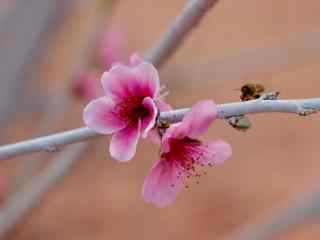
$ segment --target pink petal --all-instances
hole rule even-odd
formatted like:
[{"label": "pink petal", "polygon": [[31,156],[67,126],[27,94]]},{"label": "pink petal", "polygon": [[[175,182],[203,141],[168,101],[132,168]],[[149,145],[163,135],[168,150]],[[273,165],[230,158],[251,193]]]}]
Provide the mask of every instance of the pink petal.
[{"label": "pink petal", "polygon": [[110,95],[113,99],[118,100],[125,99],[129,96],[149,96],[153,98],[158,94],[159,88],[159,78],[157,70],[149,63],[144,62],[134,67],[131,67],[119,64],[113,66],[109,71],[104,73],[101,80],[104,89],[107,96]]},{"label": "pink petal", "polygon": [[185,177],[183,176],[178,177],[179,173],[179,167],[175,165],[174,161],[168,161],[164,159],[156,162],[145,179],[143,187],[143,191],[142,195],[146,202],[154,204],[159,207],[164,207],[173,202],[176,198],[178,192],[182,189]]},{"label": "pink petal", "polygon": [[102,96],[103,94],[102,88],[99,80],[100,76],[94,71],[90,71],[87,70],[83,71],[76,77],[72,83],[72,92],[74,95],[82,100],[89,101],[95,98]]},{"label": "pink petal", "polygon": [[198,159],[199,163],[206,165],[211,164],[218,164],[223,162],[229,158],[230,158],[232,154],[232,150],[231,145],[221,140],[215,140],[213,141],[209,141],[203,142],[201,146],[200,147],[200,152],[202,149],[202,154],[200,154]]},{"label": "pink petal", "polygon": [[105,72],[102,76],[101,80],[103,88],[107,96],[109,96],[116,100],[120,100],[125,99],[130,95],[132,94],[130,90],[130,86],[133,84],[136,84],[137,81],[131,69],[124,65],[118,64],[111,67],[110,71]]},{"label": "pink petal", "polygon": [[138,53],[135,53],[131,55],[130,60],[130,66],[136,66],[142,63],[143,61],[143,60],[139,55]]},{"label": "pink petal", "polygon": [[188,132],[187,135],[190,138],[195,139],[206,131],[211,123],[214,121],[217,115],[217,110],[216,105],[213,101],[209,100],[205,100],[207,101],[201,101],[194,105],[191,110],[185,116],[179,128],[183,128],[180,131]]},{"label": "pink petal", "polygon": [[177,139],[183,139],[184,137],[188,137],[193,139],[197,139],[196,138],[207,130],[209,126],[216,117],[217,113],[216,106],[214,102],[210,100],[202,101],[193,106],[189,112],[188,112],[180,123],[172,124],[165,134],[163,138],[164,144],[168,143],[168,139],[172,138]]},{"label": "pink petal", "polygon": [[156,122],[156,119],[158,111],[156,106],[152,98],[148,97],[147,97],[143,99],[142,106],[146,109],[148,110],[149,114],[145,117],[142,120],[142,124],[141,128],[143,132],[142,135],[142,137],[146,138],[148,133],[154,126]]},{"label": "pink petal", "polygon": [[114,111],[115,106],[114,102],[110,99],[106,97],[102,97],[97,99],[90,102],[85,108],[83,112],[83,118],[86,125],[97,132],[104,134],[108,134],[113,133],[122,129],[126,126],[126,123],[121,120]]},{"label": "pink petal", "polygon": [[108,25],[104,32],[102,33],[99,45],[97,49],[97,56],[100,63],[106,69],[110,68],[112,65],[118,62],[123,62],[125,59],[126,54],[127,56],[126,48],[127,50],[127,41],[125,32],[121,27],[112,25]]},{"label": "pink petal", "polygon": [[139,137],[140,137],[141,125],[141,121],[139,121],[136,125],[132,125],[125,128],[114,134],[113,134],[109,148],[111,156],[118,160],[123,162],[131,160],[135,154]]},{"label": "pink petal", "polygon": [[139,79],[141,86],[141,88],[145,96],[149,96],[153,98],[155,98],[159,92],[160,84],[158,72],[152,64],[145,62],[144,62],[133,68],[137,78]]}]

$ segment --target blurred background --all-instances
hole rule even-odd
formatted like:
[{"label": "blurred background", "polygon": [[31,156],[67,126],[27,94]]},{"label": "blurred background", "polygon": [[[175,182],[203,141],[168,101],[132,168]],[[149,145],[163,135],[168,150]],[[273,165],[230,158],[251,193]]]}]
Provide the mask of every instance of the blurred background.
[{"label": "blurred background", "polygon": [[[143,180],[153,163],[159,158],[157,146],[148,141],[140,142],[137,155],[130,164],[119,164],[111,159],[107,150],[108,136],[91,141],[88,146],[75,148],[70,146],[57,153],[37,153],[0,162],[0,239],[20,240],[55,239],[63,240],[78,239],[223,239],[243,225],[259,222],[272,212],[274,206],[286,206],[290,198],[302,197],[320,182],[319,170],[319,114],[304,118],[286,114],[262,114],[249,116],[253,123],[253,128],[246,132],[236,131],[223,121],[219,120],[210,129],[204,138],[223,138],[233,146],[233,157],[222,165],[210,169],[207,175],[201,177],[200,184],[190,181],[189,188],[180,193],[177,200],[167,208],[159,209],[144,202],[141,196]],[[142,54],[155,43],[186,4],[186,0],[141,1],[73,0],[2,0],[0,6],[0,142],[4,144],[33,137],[83,126],[82,109],[90,99],[100,95],[99,77],[113,62],[126,61],[133,51]],[[177,52],[160,71],[161,82],[170,90],[167,100],[176,108],[191,106],[200,99],[212,99],[219,103],[239,101],[239,89],[244,83],[251,82],[263,83],[267,90],[279,90],[282,98],[296,98],[319,97],[320,57],[320,2],[316,0],[303,1],[293,0],[262,1],[258,0],[221,0]],[[284,232],[276,239],[318,239],[320,232],[319,221],[309,220],[304,224]],[[27,202],[29,194],[38,196],[21,211],[21,201]],[[59,173],[48,178],[49,169]],[[44,197],[38,197],[40,191],[45,192]],[[17,217],[17,212],[24,213]]]}]

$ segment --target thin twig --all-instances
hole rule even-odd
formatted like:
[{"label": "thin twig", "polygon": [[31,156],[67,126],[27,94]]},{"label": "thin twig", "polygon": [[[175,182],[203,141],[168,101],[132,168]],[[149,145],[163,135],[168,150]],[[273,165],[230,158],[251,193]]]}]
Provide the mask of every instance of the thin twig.
[{"label": "thin twig", "polygon": [[[307,115],[315,112],[320,109],[320,98],[310,98],[312,99],[289,100],[258,100],[242,102],[237,102],[218,105],[218,118],[223,119],[228,117],[247,114],[276,112],[289,113],[293,113],[301,115]],[[28,153],[42,151],[47,151],[51,152],[58,151],[62,146],[73,143],[85,141],[101,136],[103,136],[86,127],[71,130],[42,137],[6,145],[0,147],[0,159],[4,159]],[[160,117],[161,119],[172,123],[181,121],[183,117],[189,110],[188,108],[184,109],[180,109],[161,113]]]},{"label": "thin twig", "polygon": [[[48,110],[46,111],[38,129],[36,130],[36,134],[33,135],[33,137],[42,136],[40,135],[48,134],[52,131],[57,128],[58,123],[61,123],[65,116],[67,112],[72,106],[70,97],[68,97],[64,94],[60,94],[58,97],[56,94],[49,98],[46,108],[44,108]],[[12,181],[14,181],[12,185],[14,189],[18,189],[22,185],[24,185],[27,180],[38,170],[43,163],[48,157],[42,154],[36,156],[30,156],[26,158],[21,162],[22,166],[22,172]]]},{"label": "thin twig", "polygon": [[204,16],[219,0],[191,0],[183,10],[179,17],[177,17],[175,21],[168,29],[164,34],[158,43],[150,51],[146,53],[145,58],[146,61],[151,61],[155,66],[159,67],[176,51],[186,37],[191,31],[194,27],[198,25],[200,21]]},{"label": "thin twig", "polygon": [[[248,228],[238,231],[231,235],[228,239],[233,240],[262,240],[273,239],[273,237],[292,226],[296,225],[303,222],[306,218],[311,217],[319,216],[320,212],[320,189],[317,189],[316,191],[307,197],[297,200],[292,203],[287,207],[278,211],[265,220],[264,222],[256,225],[250,226]],[[274,209],[275,211],[279,209]]]},{"label": "thin twig", "polygon": [[[61,18],[63,12],[71,6],[71,1],[54,1],[46,0],[42,1],[36,0],[30,0],[28,1],[19,1],[14,11],[3,24],[0,29],[1,36],[0,47],[0,73],[1,77],[0,88],[0,125],[5,123],[11,115],[23,110],[27,101],[22,97],[26,97],[27,82],[25,77],[29,74],[28,67],[30,64],[43,48],[43,40],[47,38]],[[12,108],[12,104],[15,104],[16,108]]]}]

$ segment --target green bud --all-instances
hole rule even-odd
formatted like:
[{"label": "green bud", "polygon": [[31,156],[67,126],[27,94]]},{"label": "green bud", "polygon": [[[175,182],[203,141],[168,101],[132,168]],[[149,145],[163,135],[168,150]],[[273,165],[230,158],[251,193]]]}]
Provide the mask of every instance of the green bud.
[{"label": "green bud", "polygon": [[245,131],[251,128],[252,124],[250,120],[246,116],[242,115],[240,116],[235,116],[228,118],[228,123],[234,128],[241,131]]}]

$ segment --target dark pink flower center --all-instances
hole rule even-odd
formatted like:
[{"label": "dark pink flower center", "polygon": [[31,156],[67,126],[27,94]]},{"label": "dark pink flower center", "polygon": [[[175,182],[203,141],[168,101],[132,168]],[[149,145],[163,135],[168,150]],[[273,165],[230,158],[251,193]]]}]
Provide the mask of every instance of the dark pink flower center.
[{"label": "dark pink flower center", "polygon": [[166,159],[168,161],[174,161],[174,164],[180,168],[182,172],[179,172],[177,177],[180,178],[182,175],[188,178],[192,176],[198,177],[202,174],[206,173],[205,171],[201,171],[196,167],[199,166],[201,167],[205,165],[200,161],[206,153],[206,149],[203,146],[201,141],[186,137],[182,139],[171,139],[170,144],[170,152],[162,154],[162,159]]},{"label": "dark pink flower center", "polygon": [[117,103],[116,110],[119,115],[121,119],[129,123],[134,123],[134,124],[138,122],[138,120],[144,118],[149,115],[149,110],[145,108],[142,104],[144,97],[145,96],[131,96],[126,99],[118,104]]}]

